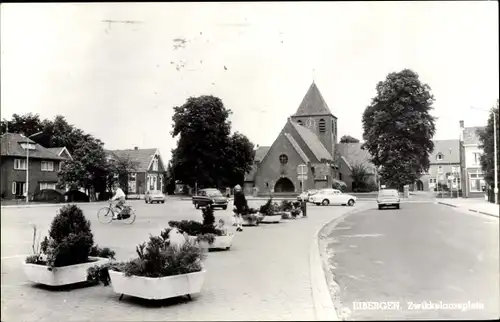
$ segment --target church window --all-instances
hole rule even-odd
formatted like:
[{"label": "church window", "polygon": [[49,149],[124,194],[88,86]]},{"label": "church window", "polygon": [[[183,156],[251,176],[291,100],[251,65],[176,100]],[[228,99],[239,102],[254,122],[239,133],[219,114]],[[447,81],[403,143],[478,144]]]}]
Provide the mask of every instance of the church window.
[{"label": "church window", "polygon": [[303,124],[302,120],[298,120],[297,123],[302,126]]},{"label": "church window", "polygon": [[280,163],[284,165],[285,164],[287,164],[288,160],[288,159],[287,155],[283,154],[279,156],[279,159]]},{"label": "church window", "polygon": [[319,122],[319,132],[323,132],[322,133],[326,131],[326,124],[324,119],[320,119]]}]

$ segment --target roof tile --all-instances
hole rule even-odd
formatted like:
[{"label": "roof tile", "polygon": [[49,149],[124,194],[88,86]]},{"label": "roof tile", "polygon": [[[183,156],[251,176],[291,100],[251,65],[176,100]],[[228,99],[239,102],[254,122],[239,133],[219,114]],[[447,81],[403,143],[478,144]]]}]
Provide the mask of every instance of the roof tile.
[{"label": "roof tile", "polygon": [[290,122],[304,142],[314,155],[319,162],[323,159],[327,160],[332,161],[333,159],[330,153],[319,139],[313,132],[306,128],[294,122],[289,119]]},{"label": "roof tile", "polygon": [[25,137],[17,133],[6,133],[1,136],[1,155],[3,156],[26,157],[26,150],[22,148],[21,143],[26,143],[27,140],[30,143],[35,144],[35,150],[29,150],[29,157],[34,158],[54,160],[65,160],[65,158],[59,156],[50,149],[48,149],[38,144],[32,140]]},{"label": "roof tile", "polygon": [[332,115],[332,114],[327,104],[323,98],[318,88],[314,82],[313,82],[309,88],[300,105],[294,116],[299,116],[326,115]]},{"label": "roof tile", "polygon": [[106,150],[108,155],[113,155],[118,158],[125,158],[129,157],[132,162],[137,162],[138,165],[136,171],[140,172],[144,172],[148,170],[151,161],[157,150],[158,149],[126,149],[124,150]]}]

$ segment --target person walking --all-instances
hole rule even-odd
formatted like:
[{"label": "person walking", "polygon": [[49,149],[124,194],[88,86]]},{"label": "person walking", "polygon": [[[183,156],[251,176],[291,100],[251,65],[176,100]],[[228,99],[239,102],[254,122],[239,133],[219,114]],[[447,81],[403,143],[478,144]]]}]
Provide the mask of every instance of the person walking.
[{"label": "person walking", "polygon": [[243,231],[242,226],[242,214],[246,212],[248,210],[248,206],[246,198],[242,190],[240,185],[236,185],[234,188],[234,207],[236,208],[235,219],[237,228],[236,230],[240,232]]}]

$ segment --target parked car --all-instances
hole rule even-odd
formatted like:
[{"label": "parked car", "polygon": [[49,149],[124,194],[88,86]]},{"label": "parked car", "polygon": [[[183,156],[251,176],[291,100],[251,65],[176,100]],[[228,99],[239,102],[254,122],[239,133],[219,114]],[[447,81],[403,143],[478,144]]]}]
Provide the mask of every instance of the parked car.
[{"label": "parked car", "polygon": [[391,207],[393,206],[397,208],[395,209],[400,209],[400,197],[399,192],[395,189],[384,189],[380,190],[377,198],[378,208],[380,210],[384,207]]},{"label": "parked car", "polygon": [[298,201],[306,201],[311,202],[311,196],[315,194],[319,190],[311,189],[306,191],[305,191],[300,194],[297,198]]},{"label": "parked car", "polygon": [[198,195],[192,197],[192,201],[196,209],[202,207],[210,206],[214,208],[217,207],[223,208],[221,209],[226,210],[228,205],[228,199],[224,196],[222,194],[218,189],[212,188],[203,189],[198,192]]},{"label": "parked car", "polygon": [[157,190],[150,190],[146,192],[145,197],[145,203],[154,203],[152,202],[161,203],[165,203],[165,197],[163,193],[161,191]]},{"label": "parked car", "polygon": [[321,205],[326,206],[331,204],[334,205],[346,205],[353,206],[357,199],[356,197],[351,195],[342,193],[340,190],[334,189],[322,189],[315,194],[311,196],[311,201],[317,205]]}]

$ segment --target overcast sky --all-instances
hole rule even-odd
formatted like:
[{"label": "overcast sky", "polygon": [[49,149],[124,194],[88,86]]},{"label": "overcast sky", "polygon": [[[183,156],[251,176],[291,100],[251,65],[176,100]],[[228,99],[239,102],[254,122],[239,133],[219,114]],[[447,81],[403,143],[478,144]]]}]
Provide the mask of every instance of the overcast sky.
[{"label": "overcast sky", "polygon": [[[333,114],[338,117],[339,136],[346,134],[362,138],[362,113],[375,94],[375,85],[389,74],[409,67],[418,73],[422,81],[430,85],[436,98],[433,114],[438,117],[436,139],[458,139],[458,122],[463,119],[466,126],[483,125],[488,115],[469,107],[490,108],[499,96],[498,1],[481,2],[395,2],[199,3],[170,3],[2,4],[1,12],[1,116],[8,119],[14,113],[34,112],[47,119],[61,113],[71,123],[103,140],[107,148],[159,148],[166,160],[177,141],[170,136],[173,107],[184,103],[188,97],[209,94],[220,97],[232,112],[233,129],[245,134],[256,144],[270,146],[284,125],[287,117],[295,112],[314,78]],[[105,20],[127,22],[110,23]]]}]

